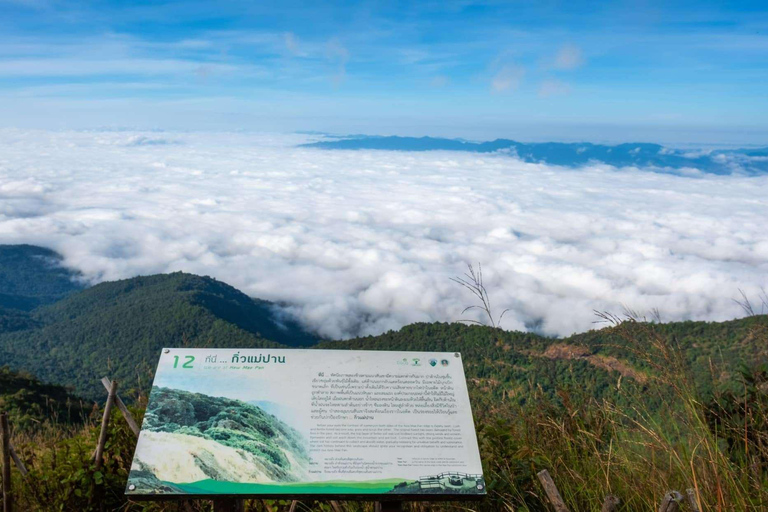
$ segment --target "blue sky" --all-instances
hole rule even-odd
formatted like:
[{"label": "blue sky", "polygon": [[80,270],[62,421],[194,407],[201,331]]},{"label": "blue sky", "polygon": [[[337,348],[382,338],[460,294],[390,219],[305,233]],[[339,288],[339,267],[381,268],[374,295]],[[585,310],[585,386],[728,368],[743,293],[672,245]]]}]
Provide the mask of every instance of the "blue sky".
[{"label": "blue sky", "polygon": [[114,127],[180,129],[312,130],[480,138],[511,137],[523,140],[628,140],[687,143],[768,144],[768,9],[763,2],[447,2],[161,2],[0,0],[0,126],[68,128]]}]

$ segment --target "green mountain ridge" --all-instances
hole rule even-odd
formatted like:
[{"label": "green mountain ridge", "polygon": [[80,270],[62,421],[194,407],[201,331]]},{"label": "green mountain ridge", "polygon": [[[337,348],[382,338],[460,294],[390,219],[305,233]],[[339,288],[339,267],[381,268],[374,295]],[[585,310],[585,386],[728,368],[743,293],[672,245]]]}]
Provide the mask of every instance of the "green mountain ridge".
[{"label": "green mountain ridge", "polygon": [[174,273],[103,283],[73,294],[53,304],[35,309],[20,319],[0,333],[0,364],[31,372],[42,380],[71,386],[79,396],[100,401],[105,393],[98,379],[106,375],[119,380],[124,394],[129,395],[131,389],[148,389],[160,349],[164,347],[224,345],[234,347],[270,347],[285,346],[279,342],[295,345],[308,345],[317,339],[290,321],[281,325],[275,322],[271,303],[250,298],[230,286],[210,278],[181,273]]},{"label": "green mountain ridge", "polygon": [[[550,338],[527,332],[510,332],[482,326],[453,323],[417,323],[376,336],[337,341],[320,341],[293,323],[281,325],[275,321],[271,303],[252,298],[215,279],[178,272],[103,283],[84,290],[72,292],[56,302],[27,311],[5,309],[0,312],[0,365],[32,373],[41,380],[67,386],[76,394],[90,400],[104,400],[105,393],[99,379],[107,375],[120,381],[121,394],[127,401],[139,391],[148,392],[159,352],[162,347],[222,347],[241,348],[307,346],[322,348],[386,350],[461,351],[473,400],[489,404],[501,400],[525,403],[535,389],[554,397],[558,389],[571,388],[598,399],[616,397],[618,388],[642,391],[649,380],[660,377],[657,363],[639,355],[643,347],[630,345],[616,328],[599,329],[562,338]],[[768,360],[768,347],[754,341],[753,331],[768,329],[768,316],[763,315],[724,322],[678,322],[654,325],[654,330],[669,340],[695,378],[700,391],[706,395],[734,383],[743,363],[758,364]],[[13,274],[13,265],[28,265],[17,257],[10,263],[6,257],[2,275]],[[646,324],[636,323],[637,337],[642,344]],[[25,249],[33,259],[37,252]]]},{"label": "green mountain ridge", "polygon": [[52,303],[76,291],[83,289],[84,285],[78,281],[79,274],[62,266],[62,257],[57,253],[49,249],[30,245],[0,245],[0,319],[3,314],[2,309],[12,309],[29,311],[39,306]]}]

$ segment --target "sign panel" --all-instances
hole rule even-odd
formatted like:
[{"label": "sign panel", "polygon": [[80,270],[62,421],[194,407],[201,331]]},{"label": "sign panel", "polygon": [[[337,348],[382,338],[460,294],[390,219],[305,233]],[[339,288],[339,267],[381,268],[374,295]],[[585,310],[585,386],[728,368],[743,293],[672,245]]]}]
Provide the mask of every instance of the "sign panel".
[{"label": "sign panel", "polygon": [[164,349],[160,359],[127,484],[126,494],[135,497],[221,495],[298,496],[323,494],[352,496],[389,494],[470,497],[486,493],[461,357],[458,353],[269,349]]}]

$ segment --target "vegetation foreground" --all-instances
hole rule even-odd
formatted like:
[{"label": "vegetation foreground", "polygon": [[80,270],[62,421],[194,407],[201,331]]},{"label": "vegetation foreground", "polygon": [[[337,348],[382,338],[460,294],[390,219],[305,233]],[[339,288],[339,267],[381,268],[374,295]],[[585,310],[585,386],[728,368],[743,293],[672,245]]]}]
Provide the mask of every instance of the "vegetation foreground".
[{"label": "vegetation foreground", "polygon": [[[535,474],[547,468],[572,512],[599,510],[607,494],[618,496],[621,511],[655,511],[666,491],[692,489],[703,511],[768,511],[768,315],[755,315],[745,300],[748,317],[728,322],[647,322],[630,311],[621,318],[602,314],[603,328],[560,340],[479,325],[447,324],[416,324],[378,336],[342,341],[320,341],[314,348],[389,350],[462,351],[489,495],[481,502],[408,504],[406,510],[519,511],[552,510]],[[13,444],[29,473],[25,478],[14,466],[11,481],[17,511],[69,511],[90,510],[149,511],[211,511],[210,501],[141,503],[127,501],[123,494],[135,446],[135,436],[116,408],[112,413],[102,469],[98,470],[92,459],[106,396],[99,377],[118,379],[120,395],[138,422],[143,418],[157,354],[162,346],[208,346],[224,344],[243,347],[284,346],[295,337],[305,346],[317,341],[289,324],[278,329],[271,319],[271,304],[252,299],[219,281],[182,273],[137,278],[85,288],[77,285],[55,265],[56,254],[27,246],[0,246],[0,366],[0,407],[10,418]],[[289,511],[290,502],[249,500],[247,511]],[[341,502],[344,512],[373,511],[372,503]],[[330,503],[302,503],[296,510],[332,510]]]},{"label": "vegetation foreground", "polygon": [[[565,385],[550,395],[537,382],[529,381],[525,401],[516,400],[512,393],[499,399],[492,371],[470,363],[467,370],[489,495],[483,502],[446,504],[410,504],[410,510],[544,511],[550,509],[535,475],[542,469],[549,469],[571,511],[599,510],[607,493],[621,498],[620,510],[656,510],[662,494],[671,489],[693,489],[704,511],[768,510],[768,366],[754,366],[731,378],[739,386],[715,392],[704,402],[674,337],[661,334],[665,326],[628,320],[601,331],[621,339],[648,364],[648,379],[643,386],[625,385],[620,374],[614,383],[615,398],[594,399],[583,386]],[[82,424],[52,421],[39,422],[15,413],[13,442],[30,473],[25,479],[14,469],[12,481],[18,510],[86,510],[98,508],[98,501],[104,499],[108,510],[190,510],[210,510],[210,502],[134,503],[125,500],[123,493],[136,439],[118,411],[113,411],[103,470],[96,472],[91,457],[96,444],[101,411],[94,406]],[[751,318],[744,342],[764,344],[768,341],[768,320],[762,316]],[[505,333],[491,328],[456,326],[467,337],[481,335],[490,347],[498,345]],[[288,510],[289,502],[251,500],[246,510]],[[139,392],[133,399],[132,413],[141,420],[147,397]],[[375,349],[398,348],[397,336],[371,343]],[[342,502],[344,511],[373,510],[370,503]],[[304,503],[297,510],[332,510],[327,503]],[[340,348],[358,347],[365,339],[325,344]],[[9,389],[9,381],[21,377],[5,369],[3,389]],[[61,403],[51,398],[49,407],[59,408]],[[471,344],[472,340],[458,338],[454,342]],[[11,401],[5,395],[2,404],[7,409]]]}]

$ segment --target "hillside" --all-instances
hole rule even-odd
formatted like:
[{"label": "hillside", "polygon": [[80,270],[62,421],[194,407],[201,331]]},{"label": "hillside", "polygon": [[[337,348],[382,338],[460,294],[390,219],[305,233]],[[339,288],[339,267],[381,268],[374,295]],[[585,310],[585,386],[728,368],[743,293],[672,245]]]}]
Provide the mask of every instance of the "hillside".
[{"label": "hillside", "polygon": [[[276,323],[270,302],[254,299],[215,279],[182,273],[174,273],[103,283],[68,295],[59,301],[28,311],[0,309],[0,364],[27,371],[44,381],[69,386],[81,397],[100,400],[105,396],[98,378],[109,375],[120,380],[124,395],[149,389],[159,350],[165,346],[218,346],[239,347],[282,346],[310,346],[318,340],[293,323]],[[660,371],[644,352],[645,332],[640,322],[629,344],[626,335],[611,328],[595,330],[562,339],[546,338],[533,333],[509,332],[482,326],[436,323],[409,325],[398,331],[350,340],[321,342],[317,347],[366,349],[462,351],[465,355],[466,370],[475,399],[489,402],[502,399],[524,404],[536,389],[553,396],[556,390],[569,386],[597,399],[615,397],[620,377],[625,390],[642,390]],[[671,342],[704,396],[733,385],[743,362],[760,363],[768,359],[768,348],[755,341],[755,332],[768,329],[765,315],[726,322],[683,322],[655,325],[655,331]],[[4,276],[18,269],[34,268],[45,251],[25,246],[14,253],[6,248]],[[50,284],[46,285],[43,272],[34,273],[36,281],[25,289],[50,298],[69,289],[62,281],[61,269],[49,272]],[[5,285],[5,290],[21,290],[19,282]],[[32,261],[24,264],[23,254]]]},{"label": "hillside", "polygon": [[98,378],[107,374],[119,380],[126,396],[130,388],[148,389],[158,354],[161,347],[223,345],[235,347],[249,347],[310,344],[316,339],[291,323],[276,324],[269,302],[251,299],[234,288],[210,278],[181,273],[175,273],[103,283],[69,296],[51,305],[36,309],[16,322],[28,328],[10,330],[0,335],[0,364],[29,371],[42,380],[72,386],[80,396],[102,400],[104,393]]},{"label": "hillside", "polygon": [[[646,324],[639,323],[590,331],[561,339],[547,338],[530,333],[510,332],[483,326],[442,323],[419,323],[380,335],[341,341],[320,342],[318,348],[384,350],[461,351],[474,403],[497,404],[501,401],[525,404],[537,389],[552,397],[559,389],[569,389],[598,400],[605,398],[621,401],[627,398],[627,391],[643,391],[651,380],[660,376],[664,357],[648,338]],[[745,362],[756,365],[768,360],[768,348],[755,337],[755,332],[768,332],[768,316],[764,315],[724,322],[686,322],[654,324],[654,331],[669,341],[684,367],[691,373],[702,396],[711,396],[715,389],[724,391],[733,387]],[[650,406],[660,397],[647,397]],[[625,393],[617,393],[618,384]]]},{"label": "hillside", "polygon": [[62,257],[54,251],[40,247],[28,245],[0,245],[0,329],[2,329],[2,308],[29,311],[41,305],[52,303],[78,290],[84,286],[76,281],[78,274],[61,266]]},{"label": "hillside", "polygon": [[[723,500],[740,504],[733,510],[758,510],[768,497],[768,396],[765,392],[768,375],[768,315],[723,322],[648,323],[630,320],[561,339],[454,323],[418,323],[380,335],[340,341],[317,341],[292,324],[279,326],[273,319],[270,303],[249,298],[232,287],[210,278],[178,273],[106,282],[29,311],[6,309],[0,321],[0,363],[13,367],[0,370],[0,408],[11,412],[19,449],[34,470],[19,499],[32,510],[86,510],[91,505],[86,491],[73,495],[71,488],[86,490],[103,483],[112,509],[141,510],[123,497],[128,470],[138,489],[163,491],[169,480],[216,482],[216,478],[235,473],[257,481],[267,476],[290,480],[306,471],[306,454],[292,429],[275,418],[273,403],[250,404],[176,390],[155,388],[143,422],[153,448],[131,469],[136,439],[114,410],[108,460],[97,485],[90,458],[98,431],[96,422],[73,429],[55,427],[38,430],[30,428],[50,418],[61,424],[89,409],[62,386],[43,384],[17,369],[29,370],[45,381],[73,387],[77,395],[103,401],[104,391],[97,379],[106,374],[121,381],[121,394],[139,420],[144,416],[146,400],[135,400],[138,389],[146,398],[160,347],[181,345],[245,347],[310,344],[318,348],[387,350],[462,351],[489,497],[477,510],[548,510],[535,474],[548,468],[572,510],[597,510],[608,492],[622,497],[626,510],[655,510],[661,492],[699,485],[703,504]],[[174,412],[177,423],[163,426],[152,420],[159,407]],[[195,447],[190,458],[175,448],[181,442]],[[344,512],[362,512],[354,503],[347,503]],[[435,510],[459,510],[449,505]]]},{"label": "hillside", "polygon": [[8,412],[11,422],[16,430],[25,430],[32,429],[46,421],[62,424],[79,423],[83,421],[91,409],[92,403],[80,399],[61,386],[41,383],[31,375],[12,371],[6,367],[0,367],[0,410]]}]

